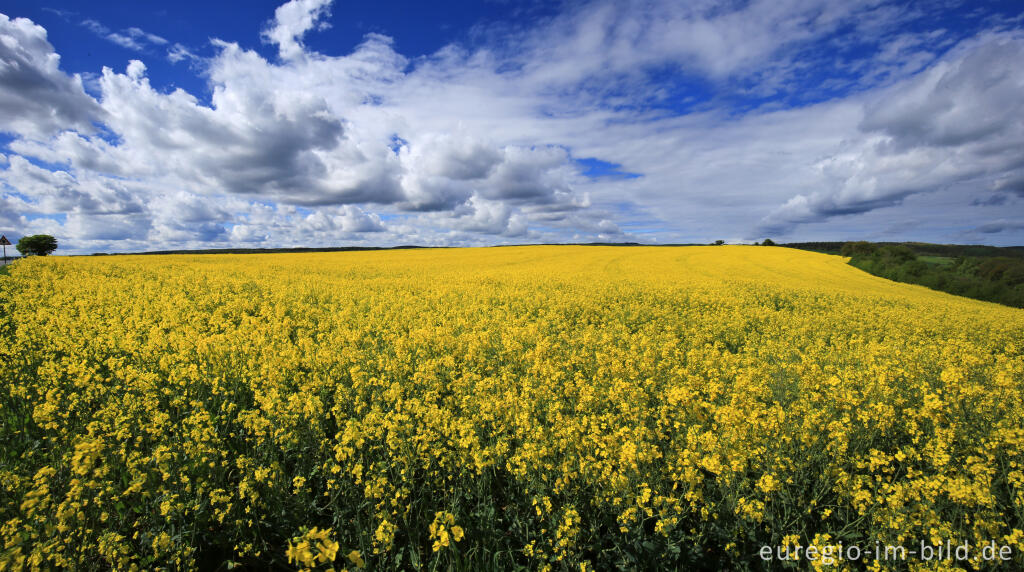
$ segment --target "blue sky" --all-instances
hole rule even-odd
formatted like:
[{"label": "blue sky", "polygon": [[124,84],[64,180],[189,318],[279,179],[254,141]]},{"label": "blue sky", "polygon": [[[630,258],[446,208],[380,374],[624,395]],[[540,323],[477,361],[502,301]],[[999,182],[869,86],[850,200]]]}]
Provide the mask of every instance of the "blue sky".
[{"label": "blue sky", "polygon": [[[129,58],[141,59],[147,64],[148,76],[153,85],[163,89],[180,87],[197,95],[208,94],[208,87],[201,74],[191,73],[166,58],[167,51],[176,43],[203,57],[214,57],[216,50],[208,40],[215,38],[233,41],[272,60],[277,50],[273,45],[261,41],[259,35],[282,2],[253,0],[242,9],[232,3],[184,1],[180,2],[93,2],[86,6],[78,1],[32,2],[3,2],[3,12],[12,17],[26,17],[45,28],[65,71],[73,73],[97,73],[104,66],[123,66]],[[328,33],[311,33],[304,43],[312,50],[328,54],[346,54],[360,44],[367,33],[384,34],[396,39],[396,48],[407,57],[427,56],[453,42],[472,43],[473,27],[543,16],[543,3],[531,11],[511,2],[458,1],[446,3],[444,11],[423,2],[405,2],[400,5],[365,2],[352,2],[336,7],[321,20],[330,26]],[[168,44],[157,44],[131,32],[132,27],[163,38]],[[120,44],[102,37],[117,34],[135,42],[141,49]],[[105,34],[89,21],[107,28]]]},{"label": "blue sky", "polygon": [[0,230],[10,238],[37,233],[54,234],[67,254],[181,248],[423,244],[454,245],[603,241],[671,242],[849,240],[917,240],[948,243],[1024,244],[1024,68],[1024,14],[1018,2],[844,2],[828,0],[723,1],[378,3],[295,0],[232,5],[207,2],[0,2]]}]

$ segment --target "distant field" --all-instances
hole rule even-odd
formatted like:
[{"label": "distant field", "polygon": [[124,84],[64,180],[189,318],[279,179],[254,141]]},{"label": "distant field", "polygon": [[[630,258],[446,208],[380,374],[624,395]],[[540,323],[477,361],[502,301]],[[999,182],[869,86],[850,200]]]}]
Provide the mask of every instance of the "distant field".
[{"label": "distant field", "polygon": [[762,569],[761,548],[833,551],[836,547],[968,543],[975,557],[991,542],[1011,547],[1013,568],[1024,563],[1024,311],[892,282],[848,266],[843,258],[787,248],[541,246],[527,247],[292,254],[29,258],[0,283],[0,567],[89,569],[275,567],[406,569]]},{"label": "distant field", "polygon": [[955,258],[951,257],[937,256],[918,256],[917,259],[923,261],[927,263],[936,265],[941,266],[950,266],[954,264]]}]

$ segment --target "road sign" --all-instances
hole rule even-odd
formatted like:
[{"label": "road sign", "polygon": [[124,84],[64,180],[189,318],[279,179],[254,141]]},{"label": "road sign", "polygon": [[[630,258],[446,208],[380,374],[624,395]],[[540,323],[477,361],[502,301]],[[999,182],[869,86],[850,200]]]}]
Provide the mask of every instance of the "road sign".
[{"label": "road sign", "polygon": [[0,245],[9,245],[11,244],[9,240],[4,235],[0,235]]}]

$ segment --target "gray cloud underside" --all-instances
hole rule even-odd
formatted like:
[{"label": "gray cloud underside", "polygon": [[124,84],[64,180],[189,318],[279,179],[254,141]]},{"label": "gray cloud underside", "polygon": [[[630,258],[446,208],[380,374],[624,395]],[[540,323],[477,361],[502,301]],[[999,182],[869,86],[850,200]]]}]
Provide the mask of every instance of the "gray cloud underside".
[{"label": "gray cloud underside", "polygon": [[81,77],[67,75],[59,69],[59,58],[46,38],[45,30],[26,19],[11,19],[0,13],[0,108],[0,125],[6,126],[4,130],[35,138],[42,138],[65,129],[73,129],[88,133],[92,131],[92,122],[103,118],[103,112],[100,106],[84,92]]},{"label": "gray cloud underside", "polygon": [[[1024,164],[1020,150],[1024,142],[1024,124],[1020,120],[1024,107],[1024,70],[1018,62],[1024,61],[1024,39],[1018,34],[991,34],[963,43],[926,71],[867,98],[857,133],[844,142],[843,149],[818,163],[825,184],[821,190],[794,196],[762,220],[761,231],[783,232],[800,223],[865,212],[901,204],[907,196],[970,182],[978,196],[964,200],[964,206],[1010,206],[1020,211],[1020,203],[1005,194],[1021,195],[1019,182],[1024,180]],[[996,191],[996,196],[982,197],[984,191]]]}]

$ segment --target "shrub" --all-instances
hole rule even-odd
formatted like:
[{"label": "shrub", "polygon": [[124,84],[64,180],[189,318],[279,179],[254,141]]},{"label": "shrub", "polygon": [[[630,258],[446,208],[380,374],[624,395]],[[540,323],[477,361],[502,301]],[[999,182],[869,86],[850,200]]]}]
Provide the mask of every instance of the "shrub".
[{"label": "shrub", "polygon": [[53,236],[40,234],[22,237],[17,243],[16,248],[23,256],[37,255],[38,256],[47,256],[58,248],[57,240]]}]

